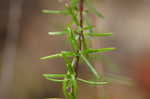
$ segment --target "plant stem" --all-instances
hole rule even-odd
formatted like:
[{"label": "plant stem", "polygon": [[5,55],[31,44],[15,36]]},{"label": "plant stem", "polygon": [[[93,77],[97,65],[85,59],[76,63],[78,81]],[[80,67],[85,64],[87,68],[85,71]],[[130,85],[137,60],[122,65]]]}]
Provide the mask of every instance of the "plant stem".
[{"label": "plant stem", "polygon": [[[78,40],[79,44],[79,50],[76,52],[79,53],[82,49],[82,40],[84,40],[84,38],[83,31],[84,33],[83,28],[83,16],[84,4],[84,0],[80,0],[79,2],[79,6],[80,20],[80,26],[81,32],[79,34],[79,42]],[[76,78],[77,76],[78,78],[78,70],[79,66],[80,56],[75,57],[77,58],[75,65]]]}]

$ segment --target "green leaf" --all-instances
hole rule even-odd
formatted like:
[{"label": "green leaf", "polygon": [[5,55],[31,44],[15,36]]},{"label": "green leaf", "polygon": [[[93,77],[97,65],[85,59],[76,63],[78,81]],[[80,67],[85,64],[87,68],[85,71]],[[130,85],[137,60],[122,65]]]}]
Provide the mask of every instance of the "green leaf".
[{"label": "green leaf", "polygon": [[47,79],[48,80],[50,80],[56,82],[63,82],[64,80],[57,79],[53,79],[59,77],[64,77],[66,75],[62,74],[43,74],[43,77]]},{"label": "green leaf", "polygon": [[68,38],[71,44],[71,45],[74,50],[78,50],[79,49],[78,44],[76,38],[76,37],[70,27],[68,27],[67,30],[68,34]]},{"label": "green leaf", "polygon": [[98,53],[102,53],[112,51],[116,49],[117,48],[103,48],[99,49],[89,49],[82,51],[83,54],[87,54]]},{"label": "green leaf", "polygon": [[83,27],[83,30],[87,30],[92,29],[95,27],[92,25],[88,25],[90,26]]},{"label": "green leaf", "polygon": [[60,54],[56,54],[48,56],[46,56],[39,59],[44,60],[55,58],[59,58],[62,57],[62,53],[58,53]]},{"label": "green leaf", "polygon": [[86,30],[93,29],[95,27],[92,25],[87,26],[82,28],[79,27],[78,33],[79,32]]},{"label": "green leaf", "polygon": [[62,51],[61,53],[67,57],[76,56],[76,53],[68,51]]},{"label": "green leaf", "polygon": [[71,0],[71,6],[73,7],[77,7],[79,0]]},{"label": "green leaf", "polygon": [[51,77],[49,78],[59,78],[57,77],[61,78],[59,77],[65,77],[65,74],[43,74],[43,77],[47,78]]},{"label": "green leaf", "polygon": [[[66,56],[65,52],[62,52],[62,55],[66,65],[66,67],[69,63],[70,65],[71,60],[70,62],[71,59]],[[67,70],[68,70],[68,69],[67,68]]]},{"label": "green leaf", "polygon": [[107,82],[98,82],[86,80],[80,78],[76,78],[80,81],[91,85],[105,85],[109,83]]},{"label": "green leaf", "polygon": [[73,67],[75,64],[77,59],[75,58],[77,57],[74,57],[71,64]]},{"label": "green leaf", "polygon": [[45,78],[48,80],[55,82],[63,82],[64,80],[57,79],[51,78]]},{"label": "green leaf", "polygon": [[63,86],[63,92],[65,97],[68,98],[68,93],[69,95],[68,88],[68,80],[67,75],[64,79]]},{"label": "green leaf", "polygon": [[47,14],[68,14],[68,11],[66,10],[48,10],[44,9],[43,11],[42,9],[42,13]]},{"label": "green leaf", "polygon": [[48,32],[49,35],[62,35],[66,34],[66,32]]},{"label": "green leaf", "polygon": [[83,60],[87,65],[91,71],[95,76],[98,80],[100,78],[94,67],[92,65],[82,53],[80,51],[81,57]]},{"label": "green leaf", "polygon": [[44,60],[55,58],[59,58],[63,57],[63,54],[68,57],[75,56],[77,55],[73,52],[68,52],[70,51],[66,52],[68,51],[63,51],[60,53],[48,56],[46,56],[39,59]]},{"label": "green leaf", "polygon": [[67,64],[67,69],[69,74],[75,74],[74,68],[73,68],[72,64]]},{"label": "green leaf", "polygon": [[71,14],[72,19],[75,24],[79,26],[81,24],[79,24],[76,11],[75,10],[77,9],[75,9],[70,6],[66,5],[65,7],[66,7],[69,13],[70,16]]},{"label": "green leaf", "polygon": [[76,99],[77,95],[77,89],[78,89],[77,85],[77,81],[74,74],[73,76],[72,74],[72,81],[71,79],[72,87],[72,93],[73,99]]},{"label": "green leaf", "polygon": [[84,34],[89,36],[96,37],[101,37],[108,36],[112,36],[112,33],[86,33]]}]

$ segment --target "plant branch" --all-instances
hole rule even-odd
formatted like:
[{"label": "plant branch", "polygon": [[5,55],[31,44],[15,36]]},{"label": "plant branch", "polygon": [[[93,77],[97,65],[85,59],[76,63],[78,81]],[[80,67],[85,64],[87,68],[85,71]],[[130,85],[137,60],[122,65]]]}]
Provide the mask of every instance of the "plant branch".
[{"label": "plant branch", "polygon": [[[83,16],[84,4],[84,0],[80,0],[79,2],[79,6],[80,20],[80,24],[81,32],[79,34],[79,42],[78,40],[79,44],[79,50],[76,52],[79,53],[82,49],[82,40],[84,40],[84,38],[83,31],[84,33],[83,28]],[[77,58],[75,66],[77,67],[75,67],[76,77],[78,77],[78,70],[79,66],[80,56],[75,57]]]}]

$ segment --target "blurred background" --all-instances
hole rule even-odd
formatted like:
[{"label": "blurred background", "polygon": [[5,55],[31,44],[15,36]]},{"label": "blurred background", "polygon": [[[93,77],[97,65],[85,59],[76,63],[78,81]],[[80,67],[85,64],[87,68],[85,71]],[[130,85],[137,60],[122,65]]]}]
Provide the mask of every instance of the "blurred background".
[{"label": "blurred background", "polygon": [[[51,54],[56,53],[63,50],[67,50],[68,48],[67,44],[64,37],[60,36],[48,36],[47,31],[62,31],[69,18],[62,15],[45,15],[41,13],[41,9],[50,9],[55,10],[64,8],[64,3],[68,0],[1,0],[0,7],[0,99],[43,99],[49,97],[63,97],[61,86],[61,84],[52,82],[45,80],[42,76],[43,73],[65,73],[65,66],[62,59],[54,59],[47,61],[42,61],[38,58]],[[97,38],[92,41],[92,46],[97,48],[102,47],[115,47],[118,49],[116,51],[107,53],[104,58],[97,59],[94,63],[98,71],[100,72],[111,80],[112,80],[112,84],[102,87],[95,87],[80,83],[78,99],[150,99],[150,31],[150,12],[149,14],[150,6],[150,0],[93,0],[96,7],[100,11],[106,16],[105,19],[100,19],[96,17],[93,17],[94,24],[96,25],[96,32],[113,32],[113,36],[104,38]],[[90,76],[88,71],[85,66],[81,66],[80,71],[80,76],[88,79]]]}]

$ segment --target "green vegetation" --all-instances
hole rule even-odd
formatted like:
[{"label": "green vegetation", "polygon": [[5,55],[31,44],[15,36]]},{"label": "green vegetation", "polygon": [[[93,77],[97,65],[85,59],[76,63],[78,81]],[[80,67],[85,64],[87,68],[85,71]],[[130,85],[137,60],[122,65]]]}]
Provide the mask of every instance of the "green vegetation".
[{"label": "green vegetation", "polygon": [[[55,32],[50,32],[47,34],[52,35],[66,35],[66,37],[70,44],[72,48],[71,51],[62,51],[59,53],[53,55],[42,57],[41,60],[45,60],[53,58],[63,58],[66,64],[66,70],[67,70],[66,74],[43,74],[44,77],[49,80],[52,81],[60,83],[64,84],[63,85],[63,91],[65,98],[66,99],[77,99],[78,83],[78,81],[88,84],[93,85],[105,85],[109,83],[101,79],[101,77],[92,64],[89,59],[90,56],[95,53],[102,53],[110,51],[115,50],[115,48],[106,48],[94,49],[90,48],[90,43],[89,45],[90,39],[90,38],[97,37],[105,37],[110,36],[113,34],[111,33],[97,33],[93,32],[94,25],[90,24],[89,21],[85,19],[89,19],[89,13],[92,13],[96,15],[101,18],[104,18],[104,16],[96,10],[96,9],[92,4],[91,0],[70,0],[69,2],[65,4],[65,9],[63,10],[43,10],[42,12],[46,14],[58,14],[67,15],[71,17],[71,19],[66,26],[66,27],[63,31]],[[85,80],[81,78],[78,76],[78,72],[80,68],[79,65],[82,62],[80,61],[84,62],[91,72],[95,78],[95,81]],[[48,98],[51,99],[55,99],[53,98]]]}]

